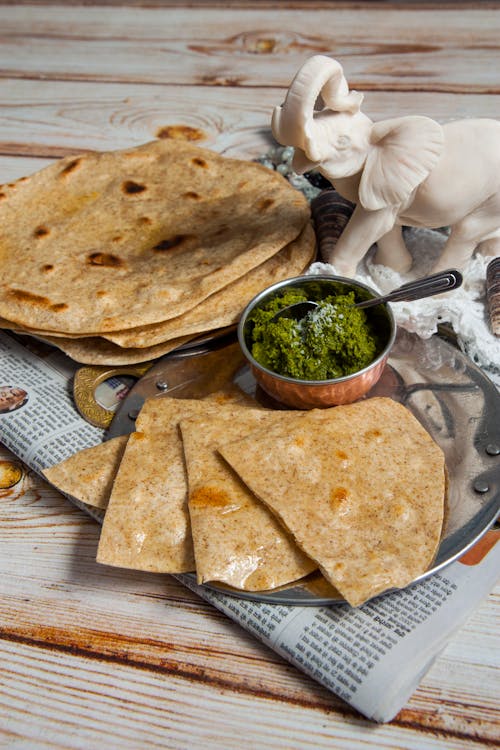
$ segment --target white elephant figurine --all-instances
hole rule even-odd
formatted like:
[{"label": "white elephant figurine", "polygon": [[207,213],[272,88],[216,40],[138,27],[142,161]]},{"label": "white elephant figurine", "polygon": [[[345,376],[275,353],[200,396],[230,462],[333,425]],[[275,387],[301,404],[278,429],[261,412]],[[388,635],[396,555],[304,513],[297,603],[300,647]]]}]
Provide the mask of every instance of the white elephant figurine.
[{"label": "white elephant figurine", "polygon": [[293,79],[284,103],[274,109],[272,120],[273,135],[280,144],[294,147],[293,169],[300,174],[316,168],[342,196],[356,204],[353,214],[326,262],[333,263],[337,272],[349,277],[354,276],[357,265],[373,243],[377,243],[376,261],[403,273],[411,269],[412,259],[404,243],[401,226],[434,228],[450,226],[450,234],[433,271],[463,267],[476,249],[488,255],[498,255],[500,247],[500,121],[489,119],[466,119],[441,125],[425,116],[405,116],[374,123],[359,110],[364,95],[349,89],[340,64],[328,56],[318,55],[307,60]]}]

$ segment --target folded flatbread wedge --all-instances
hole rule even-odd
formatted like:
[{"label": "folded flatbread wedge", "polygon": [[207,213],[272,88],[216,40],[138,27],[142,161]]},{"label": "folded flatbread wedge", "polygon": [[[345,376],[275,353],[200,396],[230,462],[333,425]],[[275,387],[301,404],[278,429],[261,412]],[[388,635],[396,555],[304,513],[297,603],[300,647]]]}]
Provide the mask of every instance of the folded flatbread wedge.
[{"label": "folded flatbread wedge", "polygon": [[314,559],[329,582],[336,587],[351,605],[356,606],[389,589],[405,587],[428,569],[438,549],[443,522],[445,493],[445,468],[443,452],[408,409],[389,398],[372,398],[349,405],[298,413],[294,421],[270,426],[239,441],[220,440],[218,449],[244,483],[273,511],[307,555]]},{"label": "folded flatbread wedge", "polygon": [[224,404],[235,400],[245,402],[250,398],[234,386],[225,390],[213,393],[203,399],[178,399],[170,397],[153,398],[146,401],[136,422],[136,430],[131,434],[114,482],[104,520],[97,553],[97,562],[113,566],[166,573],[181,573],[195,570],[190,523],[187,505],[187,482],[182,445],[178,424],[180,419],[196,414],[204,414],[210,403]]},{"label": "folded flatbread wedge", "polygon": [[122,458],[129,435],[123,435],[82,450],[65,460],[43,471],[45,478],[54,486],[64,494],[68,495],[88,505],[102,509],[106,508],[114,479]]},{"label": "folded flatbread wedge", "polygon": [[254,496],[216,451],[215,446],[223,439],[237,439],[263,426],[286,420],[287,416],[282,412],[227,405],[222,409],[213,408],[200,418],[183,419],[180,423],[188,476],[189,494],[189,506],[198,583],[217,581],[245,591],[261,591],[275,588],[299,579],[316,569],[316,564],[298,548],[291,536],[263,503]]}]

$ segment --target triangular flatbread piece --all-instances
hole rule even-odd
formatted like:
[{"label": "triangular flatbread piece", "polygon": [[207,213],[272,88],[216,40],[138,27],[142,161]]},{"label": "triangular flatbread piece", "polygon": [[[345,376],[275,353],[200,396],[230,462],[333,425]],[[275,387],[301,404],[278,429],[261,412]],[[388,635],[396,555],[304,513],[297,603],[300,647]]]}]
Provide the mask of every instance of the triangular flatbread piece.
[{"label": "triangular flatbread piece", "polygon": [[68,495],[88,505],[103,509],[107,506],[114,479],[122,458],[129,435],[123,435],[82,450],[65,460],[43,471],[44,475],[49,482],[64,494]]},{"label": "triangular flatbread piece", "polygon": [[297,414],[295,420],[273,426],[239,441],[221,441],[221,454],[258,498],[267,504],[294,537],[298,545],[317,563],[325,576],[342,594],[351,605],[358,606],[368,599],[389,589],[408,585],[428,569],[437,551],[443,522],[445,490],[445,470],[443,453],[410,411],[400,404],[388,398],[374,398],[349,405]]},{"label": "triangular flatbread piece", "polygon": [[261,427],[286,420],[287,414],[267,410],[227,406],[222,409],[213,409],[201,418],[192,418],[180,422],[188,475],[189,493],[189,510],[192,528],[198,582],[218,581],[242,590],[253,591],[272,589],[302,578],[316,568],[316,564],[299,549],[292,538],[263,503],[252,494],[217,453],[214,446],[222,439],[237,439]]},{"label": "triangular flatbread piece", "polygon": [[131,434],[115,480],[104,520],[97,553],[97,562],[120,567],[166,573],[181,573],[195,570],[189,515],[187,507],[187,483],[181,437],[178,428],[180,419],[197,414],[204,414],[211,402],[221,405],[234,400],[250,401],[249,397],[235,386],[228,386],[225,390],[216,392],[203,399],[180,399],[169,397],[152,398],[146,401],[136,421],[136,431]]}]

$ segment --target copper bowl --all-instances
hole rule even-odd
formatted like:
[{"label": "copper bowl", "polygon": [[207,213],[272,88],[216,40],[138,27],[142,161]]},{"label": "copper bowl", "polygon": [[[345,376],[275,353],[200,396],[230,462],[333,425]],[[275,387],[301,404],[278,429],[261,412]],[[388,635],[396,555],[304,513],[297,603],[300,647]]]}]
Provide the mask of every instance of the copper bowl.
[{"label": "copper bowl", "polygon": [[387,304],[380,304],[365,310],[371,316],[383,343],[378,355],[368,366],[354,373],[338,378],[318,381],[297,379],[275,373],[259,364],[252,356],[249,338],[250,328],[249,317],[253,310],[292,287],[299,287],[307,291],[308,287],[316,290],[314,299],[318,299],[317,292],[319,287],[321,298],[333,293],[339,293],[339,287],[345,286],[345,292],[354,291],[356,302],[378,296],[373,289],[357,281],[342,277],[322,275],[307,275],[281,281],[267,288],[253,298],[243,311],[238,327],[238,340],[244,355],[257,382],[268,395],[285,406],[300,409],[327,407],[354,402],[366,394],[381,377],[396,336],[396,325],[392,311]]}]

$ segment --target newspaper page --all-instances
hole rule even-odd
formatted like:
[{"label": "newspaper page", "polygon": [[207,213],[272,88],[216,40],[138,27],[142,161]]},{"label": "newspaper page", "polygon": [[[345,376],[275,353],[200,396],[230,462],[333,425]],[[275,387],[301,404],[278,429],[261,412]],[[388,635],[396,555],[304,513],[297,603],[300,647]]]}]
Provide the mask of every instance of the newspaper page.
[{"label": "newspaper page", "polygon": [[[452,635],[494,587],[500,568],[500,532],[491,529],[463,558],[408,588],[383,595],[355,609],[344,603],[325,606],[296,606],[254,601],[224,594],[210,587],[197,585],[191,575],[175,576],[183,583],[297,667],[347,702],[368,718],[378,722],[389,722],[404,705]],[[1,331],[0,336],[0,396],[6,394],[0,406],[0,441],[37,473],[83,449],[103,442],[104,431],[89,424],[76,412],[71,393],[71,380],[77,365],[61,353],[32,338],[19,339]]]}]

